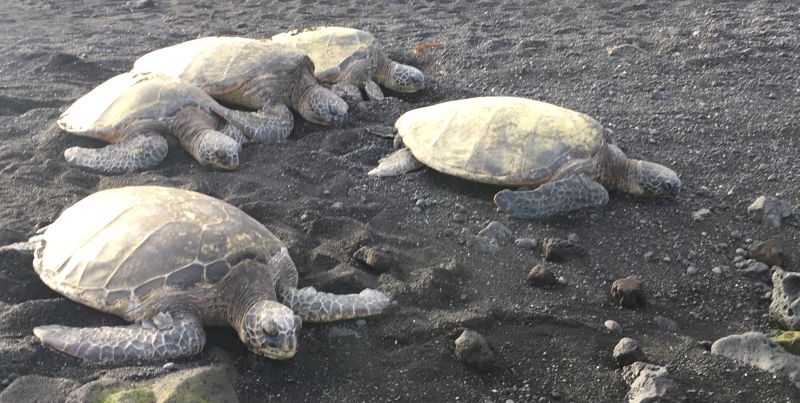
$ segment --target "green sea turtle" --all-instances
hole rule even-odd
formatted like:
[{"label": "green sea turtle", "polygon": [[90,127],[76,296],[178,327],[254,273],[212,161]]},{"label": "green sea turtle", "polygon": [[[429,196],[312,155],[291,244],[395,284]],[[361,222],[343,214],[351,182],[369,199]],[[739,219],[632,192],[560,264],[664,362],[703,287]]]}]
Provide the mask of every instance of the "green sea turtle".
[{"label": "green sea turtle", "polygon": [[220,200],[188,190],[149,186],[104,190],[90,195],[64,211],[57,220],[26,242],[10,245],[0,249],[34,252],[33,267],[45,284],[70,299],[136,323],[128,326],[77,328],[54,325],[35,327],[34,334],[42,343],[62,352],[88,360],[105,362],[160,361],[193,355],[201,351],[205,343],[204,326],[233,326],[250,351],[275,359],[288,359],[296,353],[296,333],[302,321],[325,322],[379,314],[390,301],[381,291],[366,289],[358,294],[336,295],[318,291],[311,287],[297,289],[298,274],[286,248],[270,231],[240,210]]},{"label": "green sea turtle", "polygon": [[295,110],[305,119],[318,124],[329,125],[341,123],[346,119],[348,106],[341,98],[330,90],[320,85],[314,76],[314,65],[307,55],[298,49],[287,45],[246,38],[232,37],[205,37],[181,43],[151,52],[139,58],[134,65],[134,71],[152,71],[176,77],[198,86],[219,101],[235,106],[253,109],[264,120],[270,121],[269,130],[244,134],[249,137],[286,138],[290,133],[294,123],[290,108]]},{"label": "green sea turtle", "polygon": [[59,117],[57,124],[62,129],[76,135],[102,140],[113,144],[97,149],[72,147],[65,150],[64,155],[69,164],[86,168],[109,174],[118,174],[151,168],[159,163],[167,154],[168,144],[162,133],[172,133],[179,139],[183,147],[200,163],[220,169],[234,169],[239,165],[238,153],[244,140],[237,127],[247,130],[264,124],[257,115],[228,109],[219,104],[199,88],[171,77],[155,73],[125,73],[111,78],[80,98]]},{"label": "green sea turtle", "polygon": [[305,51],[314,62],[316,68],[315,73],[321,81],[335,84],[332,88],[350,102],[362,100],[360,89],[364,90],[370,100],[379,100],[383,98],[383,94],[378,84],[397,92],[407,93],[421,91],[425,86],[425,75],[414,67],[398,63],[388,58],[380,44],[372,34],[357,29],[338,27],[318,27],[312,29],[292,31],[272,36],[272,41],[293,45]]},{"label": "green sea turtle", "polygon": [[516,217],[541,218],[586,207],[605,204],[609,200],[606,188],[644,196],[672,197],[680,192],[681,183],[675,171],[658,164],[627,158],[619,148],[605,141],[602,126],[589,116],[547,103],[517,97],[479,97],[438,104],[410,111],[401,116],[395,124],[398,137],[406,146],[381,160],[379,166],[368,173],[373,176],[391,176],[401,174],[425,165],[444,173],[480,182],[506,186],[521,186],[536,189],[515,191],[503,190],[495,195],[494,201],[500,211],[505,211]]}]

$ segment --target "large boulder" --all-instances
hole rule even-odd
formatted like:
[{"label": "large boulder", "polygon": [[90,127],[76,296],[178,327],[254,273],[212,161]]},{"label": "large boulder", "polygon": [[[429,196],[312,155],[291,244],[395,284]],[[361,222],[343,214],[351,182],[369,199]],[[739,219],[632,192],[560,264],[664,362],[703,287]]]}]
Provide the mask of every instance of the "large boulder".
[{"label": "large boulder", "polygon": [[787,329],[792,330],[800,330],[800,273],[794,272],[788,272],[776,267],[772,277],[773,284],[772,299],[769,309],[770,317]]},{"label": "large boulder", "polygon": [[767,336],[758,332],[750,332],[742,334],[728,336],[718,340],[712,344],[711,352],[742,362],[749,364],[766,371],[787,376],[796,386],[800,388],[800,357],[793,355],[774,342]]}]

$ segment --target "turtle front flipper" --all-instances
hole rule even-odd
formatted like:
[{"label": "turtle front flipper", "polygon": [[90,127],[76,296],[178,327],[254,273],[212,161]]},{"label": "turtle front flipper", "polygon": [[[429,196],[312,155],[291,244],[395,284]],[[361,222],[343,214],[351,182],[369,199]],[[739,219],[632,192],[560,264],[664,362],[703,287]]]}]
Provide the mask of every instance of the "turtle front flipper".
[{"label": "turtle front flipper", "polygon": [[205,345],[205,334],[200,321],[195,314],[183,313],[160,313],[140,324],[114,327],[80,328],[52,325],[36,327],[33,331],[36,337],[45,345],[67,354],[90,361],[110,363],[135,362],[140,361],[145,362],[162,361],[191,356],[200,352]]},{"label": "turtle front flipper", "polygon": [[353,105],[359,102],[363,101],[363,97],[359,88],[356,84],[348,81],[343,81],[335,84],[330,88],[334,93],[340,97],[349,105]]},{"label": "turtle front flipper", "polygon": [[282,303],[288,306],[305,321],[312,322],[326,322],[370,316],[381,313],[390,301],[389,297],[376,289],[366,289],[357,294],[350,294],[340,295],[317,291],[314,287],[307,287],[300,289],[291,288],[285,291],[282,296]]},{"label": "turtle front flipper", "polygon": [[180,141],[184,149],[203,165],[209,165],[217,169],[231,170],[237,168],[239,164],[238,152],[242,149],[240,142],[215,129],[218,122],[216,117],[197,108],[186,108],[175,115],[170,122],[170,127],[173,133]]},{"label": "turtle front flipper", "polygon": [[69,165],[85,168],[105,174],[115,175],[144,170],[154,167],[166,157],[168,150],[168,144],[165,138],[156,132],[137,133],[133,132],[116,143],[95,149],[79,147],[70,147],[64,151],[64,157]]},{"label": "turtle front flipper", "polygon": [[524,191],[503,190],[494,196],[494,201],[500,211],[506,212],[517,218],[544,218],[554,215],[573,211],[592,206],[598,206],[606,204],[609,198],[608,193],[604,187],[585,175],[576,175],[545,184],[534,190]]},{"label": "turtle front flipper", "polygon": [[284,104],[278,104],[267,106],[255,112],[248,112],[230,109],[217,104],[211,107],[212,111],[217,114],[225,120],[232,126],[236,127],[250,142],[263,142],[280,141],[284,140],[288,137],[292,130],[294,122],[292,113]]},{"label": "turtle front flipper", "polygon": [[408,148],[402,148],[383,158],[379,161],[379,165],[368,172],[368,176],[377,176],[381,177],[392,176],[397,176],[424,167],[424,164],[417,160]]},{"label": "turtle front flipper", "polygon": [[368,97],[372,101],[379,101],[384,99],[384,95],[378,84],[374,81],[370,80],[364,81],[364,90]]}]

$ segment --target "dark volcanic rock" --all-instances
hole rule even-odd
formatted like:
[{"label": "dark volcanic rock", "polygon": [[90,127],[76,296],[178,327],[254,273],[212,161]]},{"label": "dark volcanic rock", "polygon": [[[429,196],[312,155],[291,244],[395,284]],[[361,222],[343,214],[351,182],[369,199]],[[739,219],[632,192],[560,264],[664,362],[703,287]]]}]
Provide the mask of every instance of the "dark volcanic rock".
[{"label": "dark volcanic rock", "polygon": [[381,273],[389,271],[397,264],[394,252],[386,248],[366,246],[363,246],[354,252],[353,257],[367,266],[376,272]]},{"label": "dark volcanic rock", "polygon": [[790,203],[772,196],[760,196],[748,207],[747,211],[751,218],[756,221],[760,221],[768,224],[775,228],[780,227],[783,218],[789,217],[792,213],[793,209]]},{"label": "dark volcanic rock", "polygon": [[547,261],[559,262],[567,260],[571,258],[583,255],[584,251],[578,244],[568,239],[556,238],[545,238],[542,244],[543,252],[543,256]]},{"label": "dark volcanic rock", "polygon": [[612,285],[612,296],[615,301],[623,307],[632,308],[645,304],[646,300],[641,281],[638,276],[630,276],[628,277],[616,280]]},{"label": "dark volcanic rock", "polygon": [[770,239],[756,242],[749,248],[749,256],[751,258],[764,263],[770,266],[783,266],[783,249],[777,241],[773,239]]},{"label": "dark volcanic rock", "polygon": [[542,262],[536,265],[529,273],[527,277],[527,283],[532,286],[537,287],[544,287],[549,288],[557,284],[558,280],[551,270],[548,268],[546,264]]},{"label": "dark volcanic rock", "polygon": [[62,378],[53,378],[37,375],[28,375],[20,377],[15,380],[4,390],[0,394],[0,403],[39,402],[39,403],[54,402],[59,402],[65,396],[73,390],[81,385],[73,380]]}]

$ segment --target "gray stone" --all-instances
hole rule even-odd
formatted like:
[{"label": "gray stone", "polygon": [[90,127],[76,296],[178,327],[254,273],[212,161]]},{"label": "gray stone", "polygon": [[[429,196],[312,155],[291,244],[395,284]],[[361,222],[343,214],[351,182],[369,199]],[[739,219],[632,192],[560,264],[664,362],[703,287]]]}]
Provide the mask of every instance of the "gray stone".
[{"label": "gray stone", "polygon": [[632,308],[645,304],[645,297],[641,281],[638,276],[630,276],[628,277],[616,280],[612,285],[612,296],[615,301],[623,307]]},{"label": "gray stone", "polygon": [[742,275],[750,278],[756,280],[766,281],[769,276],[769,266],[762,262],[754,261],[746,267],[740,270],[740,272]]},{"label": "gray stone", "polygon": [[53,378],[37,375],[28,375],[16,378],[0,395],[0,403],[38,402],[37,403],[61,402],[64,396],[81,385],[77,382],[69,379],[61,378]]},{"label": "gray stone", "polygon": [[722,338],[713,343],[710,352],[749,364],[766,371],[787,376],[796,387],[800,387],[800,357],[793,355],[760,332],[749,332],[744,334],[732,335]]},{"label": "gray stone", "polygon": [[638,361],[645,361],[646,357],[644,353],[638,345],[638,344],[633,338],[625,337],[620,340],[614,348],[612,355],[616,363],[620,366],[626,366]]},{"label": "gray stone", "polygon": [[773,239],[769,239],[767,240],[754,242],[749,251],[749,257],[756,260],[764,263],[770,266],[783,266],[783,250],[779,243]]},{"label": "gray stone", "polygon": [[496,358],[494,353],[485,338],[478,332],[471,330],[466,330],[455,340],[455,355],[458,360],[467,365],[475,369],[482,371],[487,371],[493,369]]},{"label": "gray stone", "polygon": [[604,326],[610,333],[618,335],[622,333],[622,329],[621,325],[617,322],[613,320],[607,320],[604,322]]},{"label": "gray stone", "polygon": [[538,244],[536,240],[531,238],[517,238],[515,241],[515,245],[519,247],[524,249],[528,249],[532,250],[537,248]]},{"label": "gray stone", "polygon": [[790,203],[772,196],[760,196],[748,207],[747,212],[753,220],[769,224],[775,228],[780,227],[782,219],[790,216],[793,212],[793,208]]},{"label": "gray stone", "polygon": [[630,403],[662,403],[685,402],[687,398],[677,383],[669,377],[668,371],[666,367],[641,362],[637,362],[628,366],[623,369],[623,378],[630,388],[626,397]]},{"label": "gray stone", "polygon": [[209,352],[218,361],[212,364],[174,372],[160,378],[139,382],[134,382],[106,377],[88,383],[75,390],[67,396],[66,402],[92,402],[96,401],[109,402],[150,402],[171,403],[203,401],[214,402],[228,402],[235,403],[239,401],[236,392],[236,385],[238,374],[229,357],[219,349],[213,349]]},{"label": "gray stone", "polygon": [[486,228],[482,229],[477,235],[495,239],[499,241],[510,239],[513,235],[512,231],[502,224],[496,221],[493,221],[488,224]]},{"label": "gray stone", "polygon": [[493,238],[477,235],[470,240],[468,245],[470,249],[482,253],[495,253],[499,251],[500,247],[497,240]]},{"label": "gray stone", "polygon": [[694,221],[702,221],[706,219],[711,213],[711,210],[707,208],[702,208],[692,213],[692,217]]},{"label": "gray stone", "polygon": [[653,321],[659,328],[670,333],[676,333],[680,330],[677,324],[674,320],[663,316],[655,316]]},{"label": "gray stone", "polygon": [[776,267],[772,275],[773,288],[772,293],[772,300],[769,309],[770,317],[787,329],[792,330],[800,330],[800,273],[794,272],[788,272]]}]

